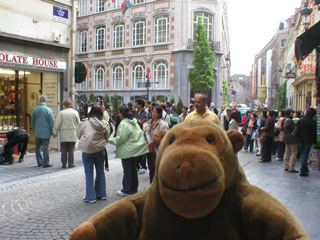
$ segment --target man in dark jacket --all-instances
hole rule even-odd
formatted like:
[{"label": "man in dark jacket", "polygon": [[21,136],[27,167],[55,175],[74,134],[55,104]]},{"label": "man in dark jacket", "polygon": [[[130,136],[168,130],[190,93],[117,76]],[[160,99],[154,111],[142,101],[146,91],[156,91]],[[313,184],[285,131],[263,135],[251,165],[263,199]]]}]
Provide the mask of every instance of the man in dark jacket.
[{"label": "man in dark jacket", "polygon": [[300,176],[308,176],[308,171],[309,173],[307,162],[309,153],[312,146],[312,142],[314,144],[316,144],[317,140],[316,129],[316,121],[313,119],[316,114],[316,110],[312,108],[309,108],[306,115],[299,120],[297,125],[298,129],[297,132],[298,138],[298,142],[301,153],[301,163]]},{"label": "man in dark jacket", "polygon": [[24,156],[26,152],[28,143],[29,137],[28,133],[20,129],[16,129],[12,131],[11,131],[6,134],[8,142],[5,144],[4,149],[4,161],[0,164],[12,164],[12,157],[13,147],[19,143],[18,150],[21,154],[19,159],[19,163],[24,161]]}]

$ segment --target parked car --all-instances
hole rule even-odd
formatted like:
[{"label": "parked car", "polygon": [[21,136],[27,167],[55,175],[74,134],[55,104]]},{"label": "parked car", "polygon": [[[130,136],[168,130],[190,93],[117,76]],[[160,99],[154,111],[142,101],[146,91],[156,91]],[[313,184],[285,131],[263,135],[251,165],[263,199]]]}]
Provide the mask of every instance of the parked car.
[{"label": "parked car", "polygon": [[248,108],[248,105],[246,104],[238,104],[237,107],[240,108]]},{"label": "parked car", "polygon": [[[236,109],[240,112],[241,118],[241,122],[242,121],[243,117],[247,115],[247,111],[251,110],[250,109],[249,107],[243,107],[245,108],[240,108]],[[241,123],[240,121],[239,125],[241,125]]]}]

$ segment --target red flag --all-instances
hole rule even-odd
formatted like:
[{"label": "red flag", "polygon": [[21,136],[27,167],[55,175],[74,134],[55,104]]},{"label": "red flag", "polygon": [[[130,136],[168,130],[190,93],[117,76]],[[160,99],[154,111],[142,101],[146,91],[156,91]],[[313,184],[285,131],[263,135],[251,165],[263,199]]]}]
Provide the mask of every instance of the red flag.
[{"label": "red flag", "polygon": [[115,3],[115,0],[112,0],[113,3]]},{"label": "red flag", "polygon": [[123,0],[123,2],[121,6],[121,10],[123,13],[126,8],[126,0]]}]

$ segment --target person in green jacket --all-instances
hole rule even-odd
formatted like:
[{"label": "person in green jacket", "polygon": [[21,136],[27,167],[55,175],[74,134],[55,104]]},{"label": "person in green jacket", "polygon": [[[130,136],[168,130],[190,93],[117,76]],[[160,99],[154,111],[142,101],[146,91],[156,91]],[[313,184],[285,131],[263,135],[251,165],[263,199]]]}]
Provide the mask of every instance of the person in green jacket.
[{"label": "person in green jacket", "polygon": [[136,193],[138,190],[138,178],[136,166],[136,162],[141,155],[148,153],[147,143],[143,132],[138,124],[136,119],[133,119],[133,114],[127,106],[121,106],[118,111],[118,115],[121,121],[117,129],[116,137],[109,138],[109,143],[116,146],[116,158],[121,158],[123,169],[123,179],[122,183],[123,187],[122,190],[118,191],[116,195],[124,196]]}]

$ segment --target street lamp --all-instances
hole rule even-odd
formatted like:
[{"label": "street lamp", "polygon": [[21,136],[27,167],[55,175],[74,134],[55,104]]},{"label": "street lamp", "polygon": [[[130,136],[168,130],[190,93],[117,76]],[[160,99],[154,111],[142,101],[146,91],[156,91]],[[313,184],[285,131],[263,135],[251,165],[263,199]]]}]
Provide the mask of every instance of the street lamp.
[{"label": "street lamp", "polygon": [[306,1],[305,0],[303,9],[301,9],[300,13],[302,17],[302,22],[305,28],[305,32],[307,30],[310,23],[309,22],[309,17],[313,10],[311,9],[313,8],[309,8],[308,5],[308,3],[310,2]]}]

